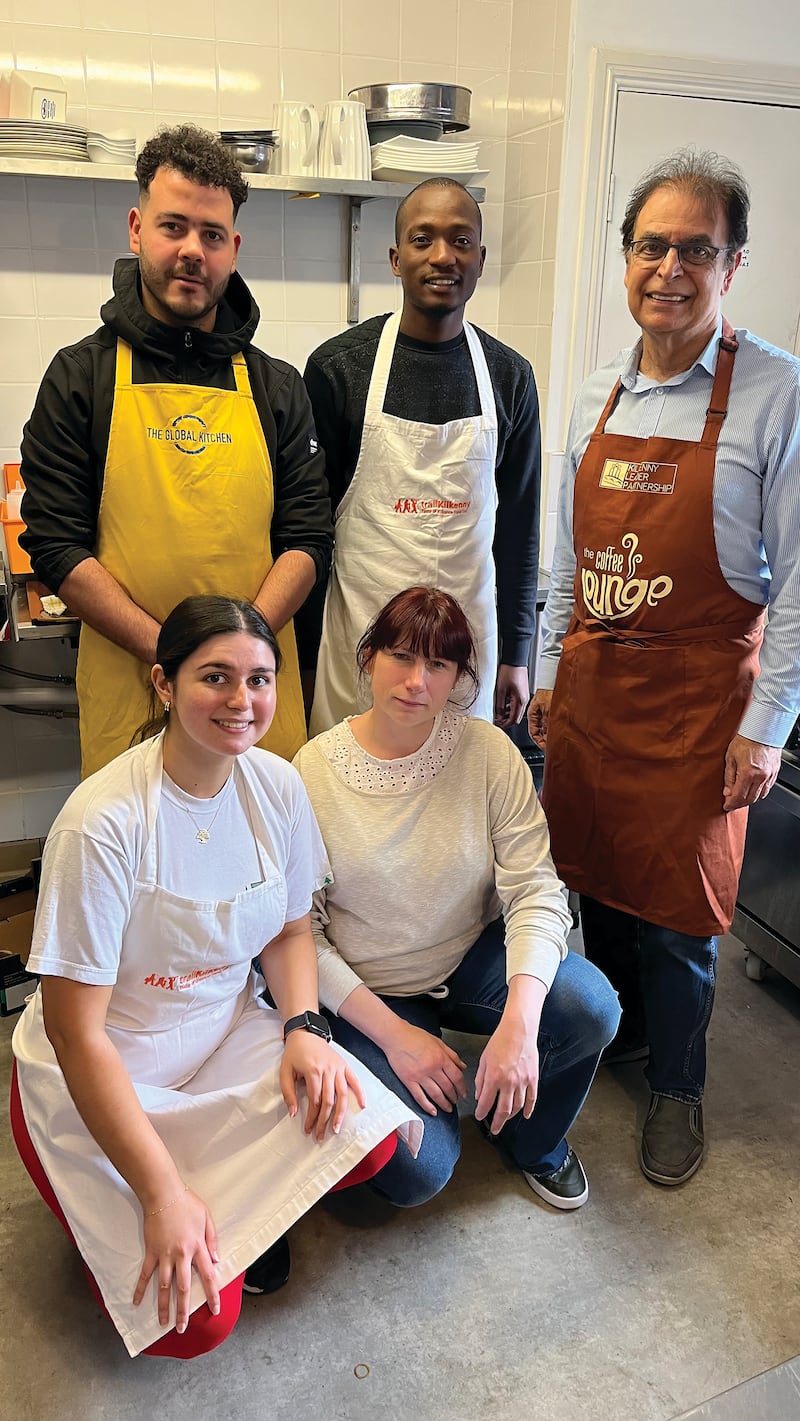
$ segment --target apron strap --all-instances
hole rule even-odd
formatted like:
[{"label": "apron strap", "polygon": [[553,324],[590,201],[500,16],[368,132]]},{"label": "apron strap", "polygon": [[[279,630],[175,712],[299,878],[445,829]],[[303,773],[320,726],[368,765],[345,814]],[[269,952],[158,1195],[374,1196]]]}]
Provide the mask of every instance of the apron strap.
[{"label": "apron strap", "polygon": [[[115,386],[130,386],[132,382],[132,349],[129,343],[118,337],[116,353],[116,363]],[[236,390],[240,395],[251,396],[252,392],[245,358],[242,352],[238,352],[232,356],[232,363]]]},{"label": "apron strap", "polygon": [[611,391],[599,418],[592,437],[605,433],[605,425],[612,413],[620,394],[622,387],[621,381],[618,378]]},{"label": "apron strap", "polygon": [[471,324],[465,321],[464,329],[474,369],[480,402],[482,419],[493,428],[497,427],[496,403],[487,361],[483,347],[475,329]]},{"label": "apron strap", "polygon": [[[715,449],[723,422],[727,413],[728,399],[735,354],[738,349],[738,341],[734,331],[727,319],[723,318],[722,332],[719,344],[719,351],[709,407],[703,432],[699,443]],[[622,388],[619,378],[612,389],[594,430],[595,435],[605,433],[605,426],[612,413]]]},{"label": "apron strap", "polygon": [[238,394],[250,397],[252,393],[246,361],[243,353],[241,351],[236,353],[232,357],[232,363],[236,389]]},{"label": "apron strap", "polygon": [[[368,392],[365,410],[365,424],[374,422],[383,412],[390,371],[401,320],[401,312],[395,312],[387,319],[380,336]],[[475,374],[481,409],[481,417],[492,429],[497,427],[496,403],[487,361],[480,339],[471,324],[465,321],[464,330]]]},{"label": "apron strap", "polygon": [[129,343],[118,337],[116,352],[115,388],[132,385],[132,349]]},{"label": "apron strap", "polygon": [[365,425],[372,423],[382,414],[394,350],[400,326],[401,312],[394,312],[386,321],[380,336],[366,401],[364,421]]},{"label": "apron strap", "polygon": [[585,619],[575,616],[576,624],[569,635],[589,635],[620,643],[634,644],[638,647],[654,649],[667,646],[674,647],[705,641],[737,641],[750,636],[760,628],[764,619],[764,609],[754,606],[752,618],[725,624],[717,623],[697,627],[677,628],[669,632],[653,633],[643,633],[635,629],[619,627],[600,618]]},{"label": "apron strap", "polygon": [[721,430],[727,411],[730,387],[738,341],[727,319],[723,318],[723,323],[716,368],[712,390],[703,433],[699,442],[707,447],[716,448]]}]

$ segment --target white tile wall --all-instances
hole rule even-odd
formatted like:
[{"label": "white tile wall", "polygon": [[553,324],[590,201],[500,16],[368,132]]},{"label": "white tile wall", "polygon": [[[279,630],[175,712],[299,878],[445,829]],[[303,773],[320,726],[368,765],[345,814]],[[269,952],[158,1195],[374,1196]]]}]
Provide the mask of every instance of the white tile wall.
[{"label": "white tile wall", "polygon": [[[375,25],[375,11],[374,0],[341,0],[341,36],[343,53],[352,56],[367,56],[376,59],[396,61],[399,55],[400,37],[400,6],[383,6],[379,25]],[[385,82],[377,77],[367,82]],[[378,68],[372,71],[376,76],[383,71]]]},{"label": "white tile wall", "polygon": [[[421,10],[418,0],[381,7],[368,0],[198,0],[186,11],[143,0],[133,7],[101,0],[8,0],[0,10],[0,64],[61,74],[69,89],[68,118],[101,130],[128,129],[141,144],[159,123],[193,119],[210,128],[271,125],[273,103],[280,98],[304,99],[319,106],[360,84],[416,79],[464,82],[474,93],[471,136],[484,139],[491,170],[485,219],[487,265],[469,314],[496,334],[504,303],[503,232],[506,177],[515,171],[515,196],[520,197],[524,96],[516,84],[520,144],[508,151],[509,81],[522,64],[512,45],[536,23],[527,10],[555,10],[556,0],[445,0]],[[13,462],[41,375],[55,352],[96,328],[99,306],[109,292],[114,259],[128,252],[126,214],[137,198],[134,184],[0,176],[0,456]],[[347,206],[337,200],[294,201],[275,193],[253,192],[239,219],[243,238],[239,265],[262,310],[258,343],[301,368],[311,350],[345,326]],[[29,719],[0,711],[0,839],[43,834],[77,776],[77,732],[74,723]],[[398,307],[401,293],[387,263],[396,203],[381,199],[362,206],[361,318]],[[511,308],[509,328],[535,332],[539,314]],[[548,75],[540,102],[551,124],[550,66],[541,66]],[[48,664],[63,651],[50,642],[43,653]],[[0,676],[11,651],[0,649]],[[535,265],[537,301],[541,263]]]},{"label": "white tile wall", "polygon": [[[499,336],[525,354],[534,366],[543,416],[547,406],[561,156],[571,0],[513,0],[505,180],[506,202],[501,259],[503,278],[500,289]],[[546,423],[543,432],[542,558],[547,567],[552,554],[553,522],[547,518],[556,497],[551,464],[546,452],[549,442]]]},{"label": "white tile wall", "polygon": [[[503,213],[512,17],[529,0],[445,0],[422,18],[416,0],[404,0],[386,14],[366,0],[241,0],[234,8],[217,0],[201,0],[178,18],[153,0],[132,9],[95,0],[13,0],[8,19],[0,20],[0,57],[7,63],[64,74],[70,92],[70,116],[101,128],[130,128],[141,142],[159,122],[191,117],[210,126],[271,122],[273,102],[282,97],[304,98],[319,105],[356,84],[401,76],[459,80],[473,89],[473,133],[485,139],[490,171],[486,219],[487,269],[473,316],[496,331],[499,317]],[[114,258],[127,252],[126,215],[136,198],[134,185],[1,176],[0,317],[13,341],[0,350],[0,448],[16,451],[28,396],[62,337],[73,341],[96,325],[98,307],[107,292]],[[303,360],[331,325],[345,320],[347,206],[333,199],[298,203],[278,195],[253,192],[239,219],[243,237],[240,268],[247,280],[250,261],[264,315],[260,331],[279,343],[273,353]],[[391,241],[394,203],[380,201],[364,207],[362,218],[364,277],[361,314],[394,307],[397,297],[386,254]]]}]

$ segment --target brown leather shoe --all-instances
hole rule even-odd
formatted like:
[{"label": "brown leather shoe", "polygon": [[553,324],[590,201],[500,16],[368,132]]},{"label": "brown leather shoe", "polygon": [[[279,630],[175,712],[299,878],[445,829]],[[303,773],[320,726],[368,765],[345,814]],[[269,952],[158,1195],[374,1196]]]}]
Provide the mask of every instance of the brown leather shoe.
[{"label": "brown leather shoe", "polygon": [[690,1103],[678,1101],[666,1096],[653,1094],[643,1130],[640,1161],[642,1170],[649,1179],[662,1185],[673,1186],[686,1182],[697,1170],[702,1162],[705,1147],[702,1102]]}]

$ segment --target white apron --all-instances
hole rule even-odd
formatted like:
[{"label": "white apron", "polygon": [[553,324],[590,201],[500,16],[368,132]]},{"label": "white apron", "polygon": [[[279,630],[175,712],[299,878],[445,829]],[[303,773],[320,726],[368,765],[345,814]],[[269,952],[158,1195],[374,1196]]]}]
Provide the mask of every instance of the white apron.
[{"label": "white apron", "polygon": [[[328,1134],[321,1145],[303,1135],[302,1110],[291,1120],[279,1088],[278,1073],[282,1054],[281,1017],[254,995],[258,980],[249,963],[284,924],[286,884],[260,839],[258,807],[246,776],[263,882],[228,901],[192,903],[159,886],[157,833],[153,827],[160,793],[161,753],[150,760],[148,839],[137,877],[119,972],[109,1009],[106,1027],[133,1081],[139,1100],[176,1163],[180,1175],[209,1206],[219,1237],[218,1281],[222,1287],[241,1273],[392,1130],[397,1128],[415,1155],[422,1137],[422,1124],[356,1060],[337,1047],[359,1075],[368,1100],[365,1111],[350,1108],[339,1136]],[[130,1303],[144,1255],[142,1210],[135,1195],[94,1141],[76,1111],[44,1029],[39,990],[13,1033],[20,1095],[28,1132],[82,1255],[98,1283],[107,1308],[132,1357],[172,1328],[158,1323],[156,1272],[138,1309]],[[191,1311],[205,1302],[201,1282],[193,1275]]]},{"label": "white apron", "polygon": [[497,412],[487,364],[478,335],[468,323],[464,325],[480,398],[481,414],[439,425],[416,422],[385,414],[383,408],[400,321],[398,312],[388,319],[382,331],[367,396],[363,433],[355,473],[336,514],[333,566],[326,599],[310,731],[314,736],[371,704],[367,685],[360,682],[355,659],[356,646],[372,618],[393,595],[412,585],[432,585],[447,591],[459,601],[471,622],[476,642],[481,689],[470,713],[492,722],[498,648],[493,546],[496,509]]}]

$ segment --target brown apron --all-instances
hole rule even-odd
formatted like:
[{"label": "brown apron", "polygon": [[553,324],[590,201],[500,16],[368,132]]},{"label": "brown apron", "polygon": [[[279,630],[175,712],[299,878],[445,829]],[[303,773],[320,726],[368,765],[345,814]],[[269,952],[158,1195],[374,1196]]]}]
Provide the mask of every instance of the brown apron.
[{"label": "brown apron", "polygon": [[606,434],[605,427],[622,387],[616,382],[576,473],[573,526],[576,567],[574,613],[564,639],[549,721],[543,794],[556,866],[569,888],[654,924],[697,937],[727,931],[733,916],[747,820],[747,809],[722,812],[724,757],[750,699],[763,632],[764,609],[735,593],[722,576],[716,551],[712,501],[717,440],[726,412],[737,342],[730,325],[724,322],[710,404],[700,442]]}]

